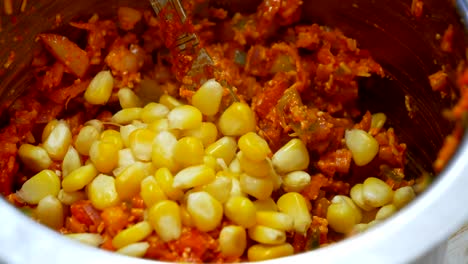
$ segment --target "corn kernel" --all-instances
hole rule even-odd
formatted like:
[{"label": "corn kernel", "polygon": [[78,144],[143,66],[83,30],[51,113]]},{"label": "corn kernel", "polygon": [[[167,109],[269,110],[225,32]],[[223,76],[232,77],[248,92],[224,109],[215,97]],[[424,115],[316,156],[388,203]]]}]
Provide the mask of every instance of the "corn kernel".
[{"label": "corn kernel", "polygon": [[72,140],[72,135],[70,129],[68,125],[65,121],[61,120],[56,125],[50,133],[50,134],[44,142],[43,147],[47,152],[52,160],[62,160],[68,150]]},{"label": "corn kernel", "polygon": [[187,167],[203,163],[204,152],[204,148],[202,143],[200,139],[193,137],[184,137],[179,139],[175,146],[174,153],[174,157],[175,161],[183,167]]},{"label": "corn kernel", "polygon": [[232,225],[224,226],[221,230],[219,236],[219,244],[221,253],[225,256],[230,257],[238,257],[242,256],[246,248],[247,244],[247,238],[245,230],[243,227]]},{"label": "corn kernel", "polygon": [[115,178],[113,177],[102,174],[99,174],[89,185],[87,191],[89,198],[91,202],[94,207],[100,210],[117,205],[120,200],[116,190],[115,182]]},{"label": "corn kernel", "polygon": [[67,192],[62,189],[61,189],[58,194],[57,197],[62,204],[67,205],[71,205],[77,201],[86,199],[86,195],[83,191]]},{"label": "corn kernel", "polygon": [[98,132],[99,135],[104,129],[104,125],[102,121],[97,119],[92,119],[87,121],[84,124],[84,126],[91,126],[95,128]]},{"label": "corn kernel", "polygon": [[75,147],[78,152],[82,155],[84,155],[89,156],[89,151],[93,142],[97,141],[99,139],[100,133],[94,126],[87,125],[89,126],[84,126],[80,131],[75,140]]},{"label": "corn kernel", "polygon": [[22,162],[31,170],[36,173],[40,171],[48,168],[52,163],[52,161],[49,156],[46,150],[40,146],[36,146],[29,144],[22,144],[18,150],[18,155]]},{"label": "corn kernel", "polygon": [[180,200],[183,196],[184,194],[181,189],[173,187],[174,178],[172,174],[168,168],[163,167],[158,169],[155,174],[155,178],[157,182],[167,197],[173,200]]},{"label": "corn kernel", "polygon": [[293,230],[294,226],[294,222],[293,218],[289,215],[281,212],[269,211],[259,211],[257,212],[256,213],[256,220],[257,224],[283,231],[288,231]]},{"label": "corn kernel", "polygon": [[295,171],[287,174],[283,179],[283,187],[286,192],[301,192],[304,188],[308,186],[311,180],[310,176],[307,172],[303,171]]},{"label": "corn kernel", "polygon": [[327,213],[327,220],[329,225],[334,231],[345,234],[351,232],[354,226],[360,222],[362,218],[362,215],[360,210],[349,197],[341,195],[336,195],[332,200],[328,208]]},{"label": "corn kernel", "polygon": [[225,164],[230,164],[234,157],[235,157],[237,148],[237,144],[235,140],[231,137],[223,137],[211,144],[205,149],[205,153],[206,155],[210,155],[216,158],[216,159],[220,158],[224,160]]},{"label": "corn kernel", "polygon": [[169,108],[162,104],[151,102],[144,106],[143,110],[141,114],[141,120],[145,123],[149,124],[155,121],[165,118],[168,114],[170,110],[169,109]]},{"label": "corn kernel", "polygon": [[130,134],[134,131],[139,128],[139,127],[134,124],[128,124],[130,125],[121,126],[120,128],[120,132],[121,136],[124,146],[128,148],[130,146],[129,139]]},{"label": "corn kernel", "polygon": [[159,103],[164,105],[170,109],[172,110],[173,109],[176,107],[181,106],[184,104],[175,98],[169,95],[165,94],[164,94],[160,96]]},{"label": "corn kernel", "polygon": [[117,94],[119,101],[120,105],[123,109],[128,108],[141,107],[142,103],[139,97],[135,94],[133,90],[128,88],[120,88]]},{"label": "corn kernel", "polygon": [[200,186],[200,190],[208,193],[211,195],[220,202],[224,203],[228,200],[230,196],[230,192],[225,190],[231,190],[232,186],[232,179],[228,177],[220,175],[219,175],[211,182],[202,186]]},{"label": "corn kernel", "polygon": [[169,123],[169,129],[181,129],[183,130],[188,129],[195,129],[201,126],[202,120],[202,115],[200,111],[196,108],[190,105],[181,105],[183,106],[178,106],[171,110],[167,116]]},{"label": "corn kernel", "polygon": [[203,185],[209,183],[215,179],[215,173],[213,169],[205,165],[199,165],[195,166],[188,167],[182,170],[175,175],[173,185],[174,188],[187,189],[194,187]]},{"label": "corn kernel", "polygon": [[264,178],[270,176],[272,173],[273,169],[271,165],[267,159],[264,159],[260,161],[254,161],[247,158],[245,154],[241,151],[240,150],[237,154],[237,158],[239,161],[239,165],[240,163],[241,170],[250,175],[255,177]]},{"label": "corn kernel", "polygon": [[393,204],[397,207],[395,208],[401,209],[415,198],[415,193],[412,187],[408,186],[405,186],[395,190],[393,200]]},{"label": "corn kernel", "polygon": [[60,229],[63,225],[64,221],[64,209],[61,202],[54,196],[48,195],[40,200],[35,210],[35,215],[40,222],[45,225],[51,228],[56,230]]},{"label": "corn kernel", "polygon": [[373,177],[369,177],[363,182],[362,192],[364,203],[370,206],[375,207],[380,207],[392,202],[393,198],[393,190],[383,181],[377,178]]},{"label": "corn kernel", "polygon": [[217,138],[218,132],[215,124],[214,124],[210,122],[202,122],[201,126],[197,128],[185,130],[183,131],[182,136],[189,136],[197,138],[201,140],[203,144],[204,148],[215,142]]},{"label": "corn kernel", "polygon": [[125,148],[118,151],[118,160],[117,167],[120,168],[125,168],[133,164],[137,161],[135,156],[133,155],[132,150],[128,148]]},{"label": "corn kernel", "polygon": [[223,94],[223,88],[215,79],[210,79],[203,84],[195,93],[192,97],[192,105],[199,109],[203,115],[212,116],[218,112],[222,98]]},{"label": "corn kernel", "polygon": [[187,209],[191,216],[193,220],[194,225],[200,230],[206,232],[211,231],[217,228],[221,222],[223,215],[223,208],[220,202],[219,202],[209,194],[206,192],[200,191],[202,192],[196,192],[190,193],[187,197]]},{"label": "corn kernel", "polygon": [[294,222],[294,230],[300,233],[305,234],[310,225],[312,221],[311,216],[309,212],[305,198],[300,194],[295,192],[290,192],[285,194],[284,194],[279,198],[277,202],[277,206],[280,212],[287,214],[293,218]]},{"label": "corn kernel", "polygon": [[156,203],[160,201],[168,199],[167,198],[167,197],[162,189],[159,185],[155,178],[152,176],[148,176],[142,180],[140,186],[140,195],[144,202],[147,208],[149,208]]},{"label": "corn kernel", "polygon": [[129,139],[129,146],[132,151],[133,155],[138,159],[144,161],[151,161],[153,144],[154,139],[157,135],[152,130],[146,129],[136,129],[130,134]]},{"label": "corn kernel", "polygon": [[249,132],[243,135],[239,139],[238,144],[240,149],[248,159],[253,160],[251,161],[259,162],[265,159],[270,155],[271,155],[271,151],[267,142],[260,136],[253,132]]},{"label": "corn kernel", "polygon": [[164,200],[157,203],[150,208],[148,217],[149,221],[153,227],[156,232],[162,240],[166,242],[177,239],[180,237],[182,230],[182,225],[179,205],[175,202],[170,200]]},{"label": "corn kernel", "polygon": [[[271,171],[270,177],[269,177],[273,184],[273,190],[278,190],[283,184],[283,179],[273,168]],[[271,167],[273,167],[271,160],[267,159],[270,164]]]},{"label": "corn kernel", "polygon": [[375,215],[375,220],[383,220],[388,218],[397,212],[397,210],[398,210],[396,206],[392,204],[388,204],[380,208],[377,212],[376,217]]},{"label": "corn kernel", "polygon": [[148,242],[139,242],[137,243],[133,243],[123,247],[117,250],[116,252],[123,255],[134,257],[143,257],[146,253],[150,245]]},{"label": "corn kernel", "polygon": [[119,150],[123,148],[123,141],[120,132],[116,130],[111,129],[107,129],[101,133],[100,138],[101,141],[111,143],[116,145]]},{"label": "corn kernel", "polygon": [[350,192],[350,196],[355,204],[363,210],[366,211],[370,211],[375,208],[365,203],[362,190],[363,188],[363,184],[356,184],[351,188]]},{"label": "corn kernel", "polygon": [[274,245],[283,244],[286,240],[286,235],[284,231],[282,231],[272,228],[260,225],[255,225],[255,226],[248,229],[248,234],[251,239],[258,242],[263,244]]},{"label": "corn kernel", "polygon": [[181,203],[180,208],[181,219],[183,226],[188,227],[194,227],[193,219],[192,218],[185,205]]},{"label": "corn kernel", "polygon": [[371,128],[379,128],[379,129],[383,127],[386,121],[386,115],[383,113],[374,113],[376,114],[372,114],[371,123]]},{"label": "corn kernel", "polygon": [[71,172],[68,176],[63,179],[62,184],[64,191],[69,192],[73,192],[79,190],[83,188],[95,178],[98,174],[98,172],[95,166],[91,163],[88,164],[83,166]]},{"label": "corn kernel", "polygon": [[238,178],[232,177],[231,176],[232,185],[231,190],[229,194],[230,197],[241,196],[247,196],[247,194],[242,190],[240,182]]},{"label": "corn kernel", "polygon": [[165,131],[160,131],[155,137],[153,142],[152,159],[153,165],[157,168],[167,167],[170,171],[174,172],[178,170],[178,166],[175,161],[174,156],[175,148],[177,141],[176,137],[172,133]]},{"label": "corn kernel", "polygon": [[148,124],[148,129],[149,129],[155,132],[166,131],[171,131],[169,128],[169,122],[167,118],[161,118],[163,119],[156,120]]},{"label": "corn kernel", "polygon": [[118,146],[112,143],[106,142],[100,140],[96,140],[91,146],[89,154],[90,159],[97,169],[99,171],[103,173],[110,173],[117,166],[118,160],[118,150],[119,152]]},{"label": "corn kernel", "polygon": [[236,224],[246,228],[250,228],[256,224],[256,209],[253,203],[248,198],[240,196],[236,196],[234,197],[230,197],[227,201],[224,206],[224,212],[227,218]]},{"label": "corn kernel", "polygon": [[304,170],[308,168],[309,162],[309,155],[306,147],[304,143],[300,139],[294,138],[287,143],[283,146],[274,154],[272,158],[272,162],[277,171],[281,173],[286,173],[294,171]]},{"label": "corn kernel", "polygon": [[49,195],[56,196],[60,189],[60,182],[59,178],[53,171],[49,170],[43,170],[32,177],[25,182],[17,193],[18,196],[28,204],[36,204],[43,198]]},{"label": "corn kernel", "polygon": [[106,104],[109,99],[111,95],[114,84],[114,80],[110,72],[111,71],[101,71],[92,79],[84,94],[84,97],[87,102],[94,105],[102,105]]},{"label": "corn kernel", "polygon": [[271,196],[273,189],[273,184],[271,180],[267,178],[261,178],[253,177],[247,174],[244,173],[240,175],[240,186],[243,192],[244,192],[260,200],[269,198]]},{"label": "corn kernel", "polygon": [[242,171],[239,160],[236,156],[236,158],[234,158],[231,162],[228,167],[230,172],[238,174],[242,173]]},{"label": "corn kernel", "polygon": [[44,128],[41,137],[41,142],[45,142],[46,140],[49,136],[52,131],[56,126],[59,122],[58,120],[54,119],[50,121],[49,121],[45,127]]},{"label": "corn kernel", "polygon": [[119,111],[112,116],[111,121],[118,124],[125,125],[132,123],[132,121],[141,119],[140,118],[143,110],[144,109],[136,107],[134,108],[126,108]]},{"label": "corn kernel", "polygon": [[130,244],[141,241],[142,240],[151,234],[152,230],[152,228],[148,221],[142,221],[121,231],[112,239],[112,243],[113,247],[119,249]]},{"label": "corn kernel", "polygon": [[245,103],[238,102],[234,102],[225,110],[219,119],[218,127],[223,135],[230,136],[241,136],[249,132],[254,132],[256,127],[255,115],[249,105]]},{"label": "corn kernel", "polygon": [[81,167],[82,163],[81,158],[79,154],[76,150],[76,149],[71,146],[70,146],[65,156],[64,157],[62,164],[62,177],[66,177],[67,176],[74,170],[80,167]]},{"label": "corn kernel", "polygon": [[150,174],[145,164],[141,162],[135,162],[134,164],[129,166],[125,169],[116,177],[115,184],[116,190],[120,198],[124,200],[130,199],[140,192],[141,181],[145,178]]},{"label": "corn kernel", "polygon": [[92,233],[73,233],[71,234],[65,234],[65,236],[69,238],[77,241],[81,243],[96,247],[97,247],[103,243],[104,242],[104,238],[101,235]]},{"label": "corn kernel", "polygon": [[378,153],[379,149],[379,145],[376,139],[366,132],[362,130],[358,129],[353,129],[351,130],[347,130],[345,134],[345,139],[346,145],[352,153],[352,157],[356,165],[363,166],[371,162]]},{"label": "corn kernel", "polygon": [[272,198],[266,198],[268,199],[261,200],[257,200],[253,202],[255,207],[256,207],[257,211],[278,211],[277,205],[276,204]]},{"label": "corn kernel", "polygon": [[292,255],[294,253],[294,249],[291,244],[287,243],[280,245],[267,245],[257,244],[252,246],[248,249],[248,253],[247,253],[249,262],[250,261],[260,261],[278,258]]},{"label": "corn kernel", "polygon": [[217,161],[217,159],[210,155],[204,155],[203,158],[203,164],[211,168],[215,171],[221,170],[220,169],[219,165]]}]

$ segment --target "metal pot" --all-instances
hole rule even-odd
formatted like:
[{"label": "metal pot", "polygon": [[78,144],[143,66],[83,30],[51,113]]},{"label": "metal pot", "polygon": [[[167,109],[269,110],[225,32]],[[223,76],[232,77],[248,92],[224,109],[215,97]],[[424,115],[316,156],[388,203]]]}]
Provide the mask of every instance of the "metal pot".
[{"label": "metal pot", "polygon": [[[410,177],[418,176],[423,171],[430,171],[445,136],[451,132],[454,125],[442,117],[441,112],[455,103],[456,98],[441,98],[439,94],[431,90],[427,76],[445,67],[454,72],[458,63],[465,59],[466,37],[465,26],[459,16],[468,21],[468,5],[465,0],[451,1],[424,0],[424,9],[422,18],[416,18],[410,14],[411,1],[383,0],[324,1],[304,0],[304,20],[339,28],[347,35],[357,39],[361,46],[371,51],[372,55],[386,70],[392,78],[384,79],[371,79],[361,84],[361,105],[374,112],[385,112],[402,141],[407,143],[409,151],[409,161],[407,173]],[[447,167],[437,177],[430,187],[413,202],[396,215],[377,227],[362,234],[314,251],[289,257],[288,261],[310,261],[326,263],[346,262],[373,263],[401,263],[405,262],[440,263],[441,254],[427,258],[427,253],[443,253],[445,240],[468,220],[468,210],[463,209],[468,202],[468,196],[465,189],[468,184],[468,163],[464,159],[468,153],[468,140],[465,139]],[[57,13],[61,14],[64,23],[84,15],[89,15],[95,12],[107,14],[114,13],[118,6],[150,6],[146,1],[115,0],[111,1],[88,0],[84,1],[42,0],[29,3],[29,11],[11,16],[2,15],[3,29],[0,34],[0,62],[5,62],[11,49],[16,52],[17,58],[0,78],[0,101],[14,97],[26,88],[31,80],[31,76],[27,74],[27,66],[31,59],[35,34],[52,29]],[[68,239],[31,220],[0,198],[0,263],[129,263],[148,263],[146,260],[133,259],[88,247]],[[455,28],[454,50],[451,54],[440,51],[440,41],[435,37],[442,34],[450,23]],[[405,96],[412,99],[416,110],[411,118],[405,106]],[[246,5],[246,2],[232,0],[231,6]],[[22,37],[22,41],[13,41],[19,33]]]}]

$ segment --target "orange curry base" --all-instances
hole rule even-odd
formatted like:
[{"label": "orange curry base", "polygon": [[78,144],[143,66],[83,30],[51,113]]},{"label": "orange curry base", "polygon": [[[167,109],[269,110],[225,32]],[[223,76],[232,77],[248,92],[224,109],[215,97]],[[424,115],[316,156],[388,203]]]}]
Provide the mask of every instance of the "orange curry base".
[{"label": "orange curry base", "polygon": [[[290,139],[289,134],[296,134],[308,145],[311,158],[309,172],[312,176],[311,183],[302,193],[310,203],[313,222],[306,235],[288,233],[288,240],[299,253],[337,241],[343,238],[327,228],[326,213],[330,198],[338,194],[348,195],[351,186],[369,176],[380,177],[396,188],[413,183],[403,180],[396,180],[387,176],[393,174],[404,175],[406,145],[399,142],[393,129],[372,129],[371,134],[378,140],[380,147],[377,157],[369,164],[363,167],[353,165],[349,150],[343,144],[344,131],[353,127],[370,130],[371,113],[360,113],[355,106],[358,93],[357,78],[364,78],[374,74],[383,76],[383,69],[372,59],[367,51],[359,49],[355,40],[345,37],[340,31],[317,25],[303,25],[297,23],[301,13],[300,0],[284,1],[264,1],[254,14],[229,16],[224,10],[210,8],[210,19],[202,19],[192,14],[193,29],[219,69],[216,78],[231,85],[240,99],[250,103],[257,116],[259,133],[268,141],[273,151]],[[138,90],[143,79],[153,79],[162,91],[175,96],[188,97],[193,93],[184,89],[176,78],[181,72],[172,72],[172,58],[164,46],[161,24],[151,10],[119,8],[117,20],[101,20],[95,15],[85,22],[72,22],[71,26],[87,32],[86,46],[75,45],[84,41],[51,34],[43,34],[38,37],[45,47],[35,51],[30,71],[36,78],[35,85],[24,96],[3,106],[2,112],[9,115],[9,123],[0,132],[0,192],[19,207],[24,206],[13,193],[32,175],[17,160],[17,149],[21,143],[39,143],[43,126],[55,118],[66,119],[75,137],[85,121],[93,118],[108,121],[112,112],[118,110],[117,90],[123,86]],[[139,196],[118,206],[99,211],[86,200],[77,202],[68,208],[65,224],[60,233],[91,232],[102,234],[105,238],[102,248],[114,251],[110,240],[121,230],[143,219],[144,206]],[[245,260],[245,256],[240,259],[225,258],[219,252],[216,238],[221,227],[207,234],[192,228],[184,228],[181,238],[165,244],[154,235],[146,239],[151,244],[145,258],[173,261],[204,262],[228,262]],[[108,105],[100,107],[87,104],[81,96],[92,77],[103,68],[110,69],[116,81],[116,87]],[[186,7],[192,7],[196,1],[185,1]],[[273,194],[274,200],[282,194],[280,190]],[[52,168],[60,169],[60,163],[53,163]],[[230,224],[225,219],[222,225]]]}]

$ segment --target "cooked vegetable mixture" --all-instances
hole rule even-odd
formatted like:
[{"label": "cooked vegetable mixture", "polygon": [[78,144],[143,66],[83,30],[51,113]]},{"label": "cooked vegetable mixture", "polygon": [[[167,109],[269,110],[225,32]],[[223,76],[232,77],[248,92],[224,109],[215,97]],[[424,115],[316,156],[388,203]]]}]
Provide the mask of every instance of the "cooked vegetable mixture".
[{"label": "cooked vegetable mixture", "polygon": [[30,68],[36,82],[25,94],[3,110],[9,113],[9,123],[0,132],[0,190],[11,202],[38,221],[71,238],[93,246],[127,255],[167,261],[190,262],[224,262],[255,261],[281,257],[322,247],[363,231],[389,217],[414,198],[413,180],[406,180],[404,172],[406,145],[398,140],[393,129],[386,126],[386,114],[358,111],[358,79],[374,75],[385,76],[382,67],[352,39],[346,37],[338,30],[315,24],[300,24],[301,0],[271,1],[265,0],[254,14],[232,14],[220,8],[207,8],[206,14],[196,13],[195,1],[183,2],[191,20],[185,25],[172,25],[174,35],[182,26],[200,35],[200,43],[212,57],[216,69],[208,79],[194,79],[188,72],[192,57],[186,54],[175,58],[167,31],[168,23],[158,19],[152,11],[120,7],[114,19],[101,18],[97,13],[85,21],[71,22],[71,29],[62,34],[44,33],[36,37],[42,48],[36,51]]}]

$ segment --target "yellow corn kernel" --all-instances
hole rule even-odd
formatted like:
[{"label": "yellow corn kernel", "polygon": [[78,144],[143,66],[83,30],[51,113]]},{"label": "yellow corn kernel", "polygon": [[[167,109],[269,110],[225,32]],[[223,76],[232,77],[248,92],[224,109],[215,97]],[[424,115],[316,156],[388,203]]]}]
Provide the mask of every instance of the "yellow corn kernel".
[{"label": "yellow corn kernel", "polygon": [[143,110],[141,114],[141,120],[145,123],[149,124],[155,121],[165,118],[168,114],[170,110],[169,109],[169,108],[162,104],[151,102],[144,106]]},{"label": "yellow corn kernel", "polygon": [[144,109],[136,107],[135,107],[133,108],[126,108],[119,111],[112,116],[111,121],[118,124],[125,125],[132,123],[132,121],[141,119],[142,110]]},{"label": "yellow corn kernel", "polygon": [[247,158],[253,161],[258,162],[265,160],[270,154],[271,156],[271,151],[267,142],[260,136],[253,132],[249,132],[240,137],[238,142],[239,148],[244,154]]},{"label": "yellow corn kernel", "polygon": [[376,114],[372,114],[371,123],[371,128],[379,128],[379,129],[383,127],[386,121],[386,115],[383,113],[374,113]]},{"label": "yellow corn kernel", "polygon": [[62,186],[65,192],[73,192],[79,190],[83,188],[95,178],[98,174],[98,172],[96,168],[92,163],[89,163],[73,171],[66,177],[62,180]]},{"label": "yellow corn kernel", "polygon": [[249,132],[254,132],[256,127],[255,115],[249,105],[245,103],[239,102],[234,102],[225,110],[219,119],[218,126],[222,134],[228,136],[241,136]]},{"label": "yellow corn kernel", "polygon": [[271,180],[267,178],[259,178],[251,176],[247,174],[244,173],[240,175],[240,186],[243,192],[244,192],[260,200],[269,198],[271,196],[273,189],[273,184]]},{"label": "yellow corn kernel", "polygon": [[169,128],[169,122],[167,118],[161,118],[163,119],[156,120],[148,124],[148,129],[149,129],[155,132],[166,131],[171,131]]},{"label": "yellow corn kernel", "polygon": [[307,169],[310,161],[308,151],[304,143],[299,139],[296,138],[292,139],[278,150],[272,157],[272,162],[276,170],[280,173],[286,173],[294,171],[298,171]]},{"label": "yellow corn kernel", "polygon": [[262,178],[268,177],[272,172],[273,169],[267,159],[263,159],[263,160],[258,162],[256,161],[251,160],[245,156],[245,154],[241,151],[240,150],[237,154],[237,158],[239,161],[240,166],[242,171],[252,176]]},{"label": "yellow corn kernel", "polygon": [[163,167],[158,169],[155,174],[155,178],[157,182],[167,197],[173,200],[180,200],[183,196],[184,194],[182,190],[178,188],[174,188],[173,186],[174,178],[172,174],[168,168]]},{"label": "yellow corn kernel", "polygon": [[182,106],[184,104],[175,98],[169,95],[165,94],[164,94],[160,96],[159,103],[164,105],[170,109],[172,110],[173,109],[178,106]]},{"label": "yellow corn kernel", "polygon": [[99,139],[100,133],[94,126],[87,125],[82,128],[81,129],[77,136],[75,140],[75,147],[78,152],[82,155],[90,156],[89,155],[89,151],[93,142],[97,141]]},{"label": "yellow corn kernel", "polygon": [[46,140],[49,136],[52,131],[59,122],[58,120],[54,119],[50,121],[49,121],[45,127],[44,128],[41,137],[41,142],[45,142]]},{"label": "yellow corn kernel", "polygon": [[74,170],[82,166],[82,163],[81,158],[79,154],[76,150],[76,149],[71,146],[70,146],[65,156],[64,157],[62,164],[62,177],[66,177],[67,176]]},{"label": "yellow corn kernel", "polygon": [[112,143],[100,141],[100,140],[94,142],[91,146],[90,150],[89,155],[91,161],[95,166],[98,171],[104,173],[110,173],[117,166],[118,160],[118,150],[119,152],[118,146]]},{"label": "yellow corn kernel", "polygon": [[35,210],[35,215],[40,222],[45,225],[53,229],[57,230],[63,227],[64,219],[64,209],[62,204],[55,196],[49,195],[40,200]]},{"label": "yellow corn kernel", "polygon": [[100,138],[101,141],[111,143],[116,145],[119,150],[123,148],[123,141],[120,132],[116,130],[111,129],[107,129],[101,133]]},{"label": "yellow corn kernel", "polygon": [[350,196],[354,203],[363,210],[366,211],[370,211],[375,208],[374,207],[369,205],[364,201],[363,194],[362,189],[363,191],[363,184],[356,184],[351,188],[350,192]]},{"label": "yellow corn kernel", "polygon": [[283,179],[283,189],[287,192],[301,192],[304,188],[308,186],[311,180],[310,176],[307,172],[303,171],[295,171],[287,174]]},{"label": "yellow corn kernel", "polygon": [[177,142],[177,138],[171,133],[166,131],[160,131],[155,137],[153,142],[152,157],[152,161],[155,167],[156,168],[160,168],[165,167],[169,168],[170,171],[174,172],[178,170],[178,166],[174,158],[175,147]]},{"label": "yellow corn kernel", "polygon": [[104,125],[102,121],[97,119],[92,119],[87,121],[84,124],[84,126],[91,126],[95,128],[98,132],[99,135],[104,129]]},{"label": "yellow corn kernel", "polygon": [[89,198],[91,202],[94,207],[100,210],[117,205],[120,201],[119,196],[116,191],[115,178],[113,177],[102,174],[99,174],[88,186],[87,192]]},{"label": "yellow corn kernel", "polygon": [[196,192],[190,193],[187,197],[187,210],[190,214],[192,218],[194,225],[200,230],[206,232],[211,231],[215,229],[220,225],[223,215],[223,208],[220,202],[218,201],[206,192],[200,191],[202,192]]},{"label": "yellow corn kernel", "polygon": [[181,129],[183,130],[188,129],[195,129],[201,126],[202,120],[202,115],[200,111],[196,108],[190,105],[181,105],[183,106],[178,106],[171,110],[167,116],[169,123],[169,129]]},{"label": "yellow corn kernel", "polygon": [[156,136],[155,132],[149,129],[136,129],[130,134],[129,139],[129,147],[132,151],[133,155],[138,159],[144,161],[151,161],[153,145],[153,141]]},{"label": "yellow corn kernel", "polygon": [[360,210],[349,197],[341,195],[336,195],[332,200],[328,208],[327,213],[327,220],[329,225],[334,231],[345,234],[351,232],[354,226],[360,222],[362,218],[362,215]]},{"label": "yellow corn kernel", "polygon": [[43,198],[49,195],[56,196],[60,189],[60,182],[59,178],[55,172],[48,170],[43,170],[32,177],[25,182],[17,193],[18,196],[28,204],[36,204]]},{"label": "yellow corn kernel", "polygon": [[215,79],[210,79],[203,84],[195,93],[192,97],[192,105],[199,109],[203,115],[212,116],[218,112],[222,98],[223,94],[223,88]]},{"label": "yellow corn kernel", "polygon": [[269,211],[259,211],[257,212],[256,213],[256,220],[257,224],[283,231],[288,231],[293,230],[294,226],[294,222],[293,218],[289,215],[281,212]]},{"label": "yellow corn kernel", "polygon": [[117,250],[116,253],[117,253],[128,256],[135,257],[139,257],[139,258],[143,257],[146,253],[150,245],[149,242],[140,242],[136,243],[133,243],[123,247]]},{"label": "yellow corn kernel", "polygon": [[287,243],[280,245],[267,245],[257,244],[252,246],[248,249],[248,253],[247,253],[249,262],[250,261],[260,261],[272,259],[289,256],[293,254],[294,253],[294,249],[291,244]]},{"label": "yellow corn kernel", "polygon": [[202,164],[203,165],[199,165],[188,167],[180,171],[175,175],[173,185],[174,188],[187,189],[194,187],[203,185],[212,182],[215,178],[215,173],[213,169],[207,166]]},{"label": "yellow corn kernel", "polygon": [[185,130],[183,131],[182,136],[189,136],[197,138],[201,140],[203,144],[204,148],[215,142],[217,138],[218,132],[215,124],[214,124],[210,122],[202,122],[201,126],[197,128]]},{"label": "yellow corn kernel", "polygon": [[383,181],[377,178],[373,177],[369,177],[363,182],[362,192],[364,203],[373,207],[380,207],[392,202],[393,198],[393,190]]},{"label": "yellow corn kernel", "polygon": [[278,210],[292,217],[294,221],[294,230],[300,233],[305,234],[310,225],[312,221],[306,201],[304,197],[300,194],[296,192],[291,192],[284,194],[278,199],[277,204]]},{"label": "yellow corn kernel", "polygon": [[405,186],[395,190],[393,198],[393,204],[397,207],[395,208],[401,209],[415,198],[415,193],[413,188],[409,186]]},{"label": "yellow corn kernel", "polygon": [[112,74],[108,71],[101,71],[92,79],[84,94],[84,97],[87,102],[94,105],[102,105],[106,104],[109,99],[111,95],[114,84],[114,80]]},{"label": "yellow corn kernel", "polygon": [[238,174],[242,173],[242,171],[239,160],[236,156],[236,158],[234,158],[231,162],[228,167],[230,172]]},{"label": "yellow corn kernel", "polygon": [[120,88],[117,94],[121,108],[125,109],[126,108],[142,107],[142,103],[139,97],[135,94],[133,90],[128,88]]},{"label": "yellow corn kernel", "polygon": [[239,179],[235,177],[231,177],[232,185],[231,190],[229,194],[230,197],[241,196],[247,196],[247,194],[243,191],[241,187],[240,181]]},{"label": "yellow corn kernel", "polygon": [[232,179],[228,177],[220,175],[218,175],[214,180],[209,183],[202,186],[200,186],[200,190],[208,193],[211,195],[220,202],[224,203],[228,200],[230,196],[230,192],[226,190],[231,190],[232,186]]},{"label": "yellow corn kernel", "polygon": [[278,211],[277,205],[276,204],[272,198],[266,198],[268,199],[261,200],[257,200],[253,202],[255,207],[256,207],[257,211]]},{"label": "yellow corn kernel", "polygon": [[133,164],[137,161],[135,156],[133,155],[132,150],[128,148],[125,148],[118,151],[118,160],[117,167],[120,168],[125,168]]},{"label": "yellow corn kernel", "polygon": [[211,144],[205,149],[205,153],[206,155],[210,155],[216,158],[216,159],[220,158],[224,160],[225,164],[230,164],[234,157],[235,157],[237,148],[237,144],[234,138],[230,137],[223,137]]},{"label": "yellow corn kernel", "polygon": [[217,161],[213,156],[209,155],[204,155],[203,158],[203,164],[213,169],[213,170],[218,171],[219,169],[219,165]]},{"label": "yellow corn kernel", "polygon": [[192,218],[185,205],[181,203],[180,208],[181,219],[183,226],[188,227],[194,227],[193,219]]},{"label": "yellow corn kernel", "polygon": [[202,143],[200,139],[193,137],[184,137],[179,139],[175,146],[174,153],[174,157],[175,161],[183,167],[186,167],[196,165],[203,163],[204,153],[204,148]]},{"label": "yellow corn kernel", "polygon": [[116,190],[120,198],[124,200],[130,199],[140,192],[141,181],[152,173],[148,170],[147,164],[140,162],[136,162],[125,169],[116,177],[115,184]]},{"label": "yellow corn kernel", "polygon": [[248,234],[251,239],[258,242],[263,244],[274,245],[283,244],[286,240],[286,232],[282,231],[272,228],[265,226],[260,225],[256,225],[248,229]]},{"label": "yellow corn kernel", "polygon": [[154,177],[150,175],[145,178],[141,181],[140,188],[140,195],[144,202],[147,208],[149,208],[156,203],[160,201],[168,199],[167,198],[167,197],[162,189]]},{"label": "yellow corn kernel", "polygon": [[60,120],[55,126],[46,139],[43,144],[43,147],[47,152],[52,160],[62,160],[68,150],[72,140],[72,135],[70,129],[68,125],[64,120]]},{"label": "yellow corn kernel", "polygon": [[397,212],[397,210],[398,210],[396,206],[392,204],[388,204],[380,208],[377,212],[376,217],[375,215],[375,220],[383,220],[388,218]]},{"label": "yellow corn kernel", "polygon": [[371,162],[378,153],[379,149],[379,145],[376,139],[366,132],[362,130],[358,129],[353,129],[351,130],[347,130],[345,134],[345,141],[346,145],[351,152],[355,164],[359,166],[363,166]]},{"label": "yellow corn kernel", "polygon": [[250,228],[256,224],[256,209],[252,201],[251,201],[246,197],[238,196],[230,197],[224,205],[224,212],[227,218],[236,224],[246,228]]},{"label": "yellow corn kernel", "polygon": [[[273,168],[271,171],[270,178],[271,182],[272,180],[273,186],[273,190],[278,190],[283,184],[283,179]],[[273,167],[271,160],[267,159],[270,164],[271,167]]]},{"label": "yellow corn kernel", "polygon": [[101,235],[93,233],[73,233],[71,234],[65,234],[65,236],[69,238],[77,241],[81,243],[96,247],[98,247],[100,245],[104,242],[104,238]]},{"label": "yellow corn kernel", "polygon": [[180,210],[179,206],[176,202],[169,200],[164,200],[157,203],[150,208],[148,216],[148,220],[151,224],[156,232],[162,240],[166,242],[177,239],[180,237],[182,230],[182,224]]},{"label": "yellow corn kernel", "polygon": [[67,205],[71,205],[77,201],[86,199],[86,195],[83,191],[67,192],[62,189],[61,189],[58,194],[57,197],[62,204]]},{"label": "yellow corn kernel", "polygon": [[139,127],[134,124],[128,124],[130,125],[121,126],[120,128],[120,132],[122,140],[124,147],[128,148],[130,144],[129,143],[129,137],[132,132],[139,128]]},{"label": "yellow corn kernel", "polygon": [[221,230],[218,238],[219,242],[220,250],[223,255],[229,257],[238,257],[242,256],[246,248],[247,244],[247,238],[245,229],[243,227],[232,225],[224,226]]},{"label": "yellow corn kernel", "polygon": [[36,146],[29,144],[22,144],[18,150],[18,155],[24,165],[34,172],[36,173],[40,171],[48,168],[52,163],[52,161],[49,156],[46,150],[40,146]]},{"label": "yellow corn kernel", "polygon": [[153,229],[148,221],[142,221],[119,232],[112,240],[112,245],[117,249],[119,249],[130,244],[138,242],[150,235]]},{"label": "yellow corn kernel", "polygon": [[349,235],[353,235],[361,233],[367,230],[368,228],[368,224],[364,223],[358,223],[360,224],[356,224],[350,232]]}]

